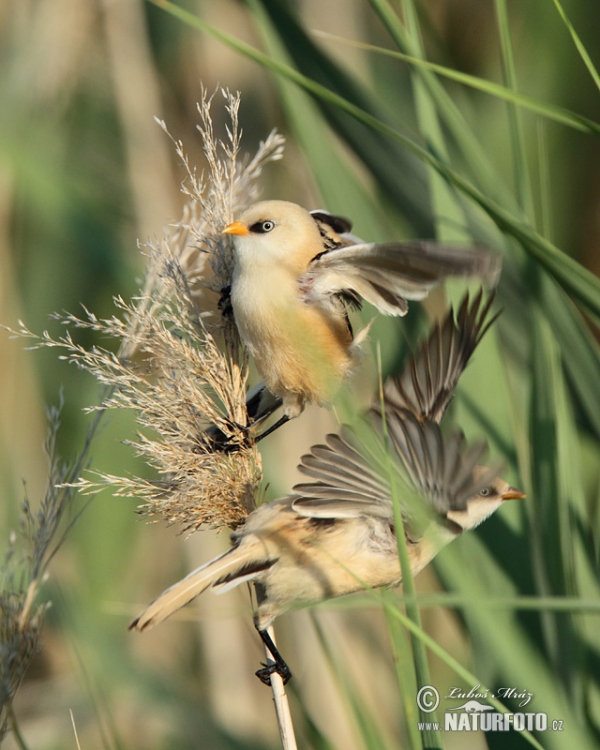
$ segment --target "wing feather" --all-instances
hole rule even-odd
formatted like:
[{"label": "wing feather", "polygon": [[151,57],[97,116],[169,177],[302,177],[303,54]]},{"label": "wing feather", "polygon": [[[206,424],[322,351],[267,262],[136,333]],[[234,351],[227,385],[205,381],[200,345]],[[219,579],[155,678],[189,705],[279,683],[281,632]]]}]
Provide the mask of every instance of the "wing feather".
[{"label": "wing feather", "polygon": [[352,437],[346,428],[341,435],[330,435],[326,437],[327,445],[318,445],[313,447],[310,454],[302,457],[299,469],[303,474],[318,481],[298,484],[292,489],[297,495],[292,508],[302,515],[313,517],[354,517],[366,513],[376,516],[388,517],[390,513],[389,489],[381,474],[351,442]]},{"label": "wing feather", "polygon": [[[405,409],[411,412],[421,421],[427,420],[440,421],[450,401],[459,379],[480,341],[500,313],[488,318],[494,297],[492,293],[485,302],[481,291],[471,303],[468,293],[464,298],[456,315],[452,309],[440,323],[435,325],[429,336],[399,376],[388,378],[385,385],[385,399],[389,409]],[[373,408],[378,411],[380,404],[376,402]]]},{"label": "wing feather", "polygon": [[[393,469],[422,499],[425,506],[444,516],[449,510],[465,509],[468,499],[488,484],[495,475],[497,467],[483,473],[474,470],[486,449],[485,442],[467,446],[463,434],[457,431],[444,435],[436,422],[421,422],[409,411],[398,410],[385,413],[390,445]],[[310,454],[303,457],[298,470],[315,481],[297,484],[293,489],[292,508],[302,516],[318,518],[347,518],[367,515],[392,519],[393,515],[389,472],[384,453],[379,460],[373,458],[373,452],[357,448],[357,440],[346,430],[343,436],[327,435],[327,445],[314,446]],[[373,414],[376,431],[382,430],[382,416]],[[406,508],[408,518],[412,512]]]},{"label": "wing feather", "polygon": [[334,294],[350,292],[358,295],[378,308],[382,313],[390,315],[404,315],[407,310],[407,299],[422,300],[437,283],[450,276],[477,276],[490,286],[496,282],[500,269],[500,257],[482,247],[444,246],[434,242],[424,241],[376,244],[372,243],[349,244],[347,239],[343,245],[337,245],[316,256],[300,279],[300,287],[307,299],[313,302],[320,302]]},{"label": "wing feather", "polygon": [[451,510],[465,510],[468,500],[486,486],[497,474],[499,466],[495,466],[485,471],[475,471],[487,450],[487,444],[483,441],[468,446],[461,431],[454,431],[444,435],[436,422],[421,422],[409,411],[386,412],[387,427],[399,464],[406,469],[415,488],[439,514],[444,514]]}]

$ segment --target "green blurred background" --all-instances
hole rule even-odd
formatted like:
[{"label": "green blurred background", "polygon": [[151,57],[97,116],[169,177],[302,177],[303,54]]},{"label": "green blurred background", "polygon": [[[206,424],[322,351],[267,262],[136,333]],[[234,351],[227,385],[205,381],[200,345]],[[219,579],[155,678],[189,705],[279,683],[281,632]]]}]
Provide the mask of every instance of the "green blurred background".
[{"label": "green blurred background", "polygon": [[[200,170],[203,164],[196,109],[202,84],[210,93],[219,86],[242,92],[243,146],[251,153],[274,126],[287,136],[286,157],[265,173],[262,193],[353,217],[357,235],[374,240],[413,236],[474,237],[505,253],[505,269],[498,297],[506,313],[480,349],[461,386],[452,415],[469,435],[485,435],[507,466],[505,476],[529,492],[525,504],[503,509],[471,537],[459,541],[417,580],[422,593],[445,589],[472,596],[568,596],[591,608],[598,601],[600,366],[598,345],[580,312],[599,322],[600,295],[575,288],[571,268],[552,278],[531,242],[517,243],[512,225],[502,226],[397,142],[346,115],[333,102],[317,103],[297,87],[156,6],[134,0],[5,0],[0,10],[0,322],[13,327],[19,317],[34,331],[62,332],[50,312],[86,308],[103,317],[113,313],[112,295],[132,296],[138,290],[144,264],[135,243],[157,236],[181,215],[183,170],[154,116],[164,120]],[[270,693],[252,675],[261,657],[244,590],[219,598],[208,595],[177,619],[143,636],[127,633],[126,624],[141,606],[184,573],[225,547],[227,538],[203,531],[184,541],[173,528],[139,522],[132,502],[102,494],[86,510],[53,563],[45,594],[51,601],[40,652],[14,706],[30,748],[76,747],[69,708],[83,748],[277,748]],[[389,6],[407,14],[406,39],[394,38],[386,3],[357,1],[189,0],[182,6],[205,22],[286,62],[391,126],[462,175],[513,217],[516,226],[537,232],[596,274],[600,271],[600,150],[598,137],[442,78],[438,82],[465,120],[453,126],[441,95],[402,61],[334,39],[330,35],[419,55],[410,3]],[[600,743],[600,622],[597,614],[538,612],[472,606],[423,608],[425,630],[490,686],[510,685],[535,692],[535,709],[566,721],[565,736],[539,736],[543,747],[595,747]],[[292,705],[303,748],[402,747],[407,740],[384,615],[377,607],[338,604],[284,616],[278,626],[279,641],[293,671]],[[510,82],[513,62],[520,92],[599,122],[599,90],[551,0],[523,3],[480,0],[423,0],[415,6],[427,60],[498,83]],[[46,483],[45,406],[65,396],[58,450],[67,459],[78,453],[89,419],[81,409],[98,401],[98,385],[48,350],[25,352],[23,342],[1,335],[0,344],[1,527],[7,540],[25,490],[35,505]],[[336,425],[331,415],[313,408],[263,447],[270,498],[289,489],[299,455]],[[94,444],[92,466],[116,474],[146,471],[121,442],[136,430],[133,415],[113,415]],[[403,323],[376,320],[371,339],[380,342],[387,369],[404,354],[406,340],[424,324],[417,310]],[[597,66],[600,3],[566,0],[562,6]],[[526,742],[513,735],[444,736],[444,747],[522,747]],[[442,691],[464,683],[437,656],[431,661],[433,683]],[[227,122],[219,93],[212,108],[218,134]],[[428,307],[438,313],[446,302],[438,293]],[[95,342],[87,332],[78,339],[87,346]]]}]

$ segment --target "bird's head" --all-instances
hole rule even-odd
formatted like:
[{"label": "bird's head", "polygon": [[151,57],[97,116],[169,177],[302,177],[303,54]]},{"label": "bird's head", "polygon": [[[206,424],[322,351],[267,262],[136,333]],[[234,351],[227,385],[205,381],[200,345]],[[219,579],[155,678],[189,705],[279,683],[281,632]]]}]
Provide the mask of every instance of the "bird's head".
[{"label": "bird's head", "polygon": [[[474,529],[496,511],[504,501],[515,499],[522,499],[526,497],[525,493],[497,477],[488,482],[479,492],[468,499],[466,510],[451,510],[447,512],[447,517],[459,525],[464,530]],[[483,473],[489,470],[482,467],[476,467],[475,472]]]},{"label": "bird's head", "polygon": [[318,228],[310,213],[298,205],[290,202],[274,200],[257,203],[243,212],[238,219],[224,228],[223,233],[233,235],[237,258],[241,261],[263,262],[287,265],[300,273],[304,271],[311,259],[323,249]]}]

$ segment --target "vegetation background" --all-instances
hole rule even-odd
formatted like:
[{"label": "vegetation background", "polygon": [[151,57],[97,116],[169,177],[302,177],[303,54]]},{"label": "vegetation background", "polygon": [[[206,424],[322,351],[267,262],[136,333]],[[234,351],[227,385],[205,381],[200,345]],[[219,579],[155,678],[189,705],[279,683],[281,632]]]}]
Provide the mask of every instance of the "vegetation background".
[{"label": "vegetation background", "polygon": [[[600,744],[599,512],[600,358],[596,332],[600,316],[600,183],[598,41],[600,5],[584,0],[518,2],[467,0],[285,2],[281,0],[186,0],[181,7],[208,25],[267,54],[263,66],[187,19],[140,0],[5,0],[0,10],[0,322],[14,326],[19,317],[34,331],[60,332],[48,313],[86,307],[101,317],[113,314],[112,296],[136,294],[143,262],[135,243],[158,234],[181,214],[181,170],[171,144],[152,117],[162,118],[201,170],[203,158],[195,128],[200,88],[241,90],[245,148],[251,153],[274,126],[288,138],[285,160],[269,167],[263,193],[353,217],[357,235],[374,240],[416,236],[483,240],[506,256],[498,300],[506,312],[479,350],[458,392],[453,417],[469,435],[485,435],[506,464],[505,477],[528,492],[527,501],[504,508],[477,532],[448,548],[417,581],[425,630],[438,644],[493,690],[506,686],[534,693],[529,709],[564,721],[564,732],[538,735],[541,746],[591,748]],[[176,619],[143,636],[128,633],[125,626],[139,608],[170,583],[226,546],[226,537],[202,531],[185,540],[172,528],[138,522],[133,502],[104,493],[87,508],[55,559],[43,595],[53,603],[44,620],[43,644],[16,699],[15,711],[26,744],[41,750],[76,746],[70,710],[83,748],[265,748],[278,746],[270,694],[252,675],[262,655],[243,590],[221,598],[206,596]],[[292,707],[302,747],[353,749],[418,746],[409,700],[401,697],[411,678],[394,667],[393,651],[406,646],[397,625],[366,597],[284,616],[278,623],[279,642],[293,670]],[[34,506],[46,487],[45,407],[66,397],[57,447],[66,459],[79,452],[89,420],[81,409],[98,401],[98,385],[47,350],[31,353],[6,335],[0,337],[0,527],[7,542],[25,492]],[[292,485],[297,458],[336,424],[331,415],[315,408],[263,445],[271,498]],[[93,466],[114,473],[145,472],[122,441],[135,432],[134,415],[114,415],[94,445]],[[406,340],[423,325],[416,311],[404,325],[377,320],[370,339],[380,341],[386,370],[403,356]],[[446,748],[525,747],[521,736],[443,735]],[[444,696],[451,686],[473,687],[444,654],[431,657],[432,682]],[[476,78],[482,91],[358,43],[425,59]],[[280,65],[287,65],[326,89],[301,90]],[[213,109],[217,133],[226,120],[217,95]],[[445,298],[436,296],[429,310],[442,310]],[[447,590],[454,599],[432,599]]]}]

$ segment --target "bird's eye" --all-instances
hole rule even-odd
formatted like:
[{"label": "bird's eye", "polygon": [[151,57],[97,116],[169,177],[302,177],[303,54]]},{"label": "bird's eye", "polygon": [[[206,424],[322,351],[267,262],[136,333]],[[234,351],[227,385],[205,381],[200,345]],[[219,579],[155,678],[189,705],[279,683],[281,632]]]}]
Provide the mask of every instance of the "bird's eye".
[{"label": "bird's eye", "polygon": [[489,487],[487,487],[480,490],[479,495],[483,497],[487,497],[488,496],[492,493],[492,489]]},{"label": "bird's eye", "polygon": [[263,234],[271,232],[275,227],[275,222],[272,220],[265,220],[263,221],[259,221],[253,224],[249,228],[250,232],[254,233]]}]

